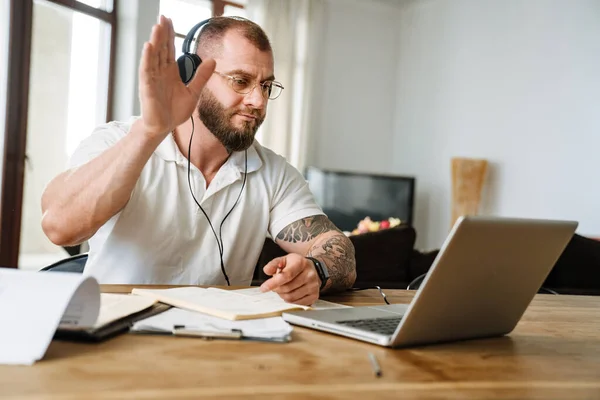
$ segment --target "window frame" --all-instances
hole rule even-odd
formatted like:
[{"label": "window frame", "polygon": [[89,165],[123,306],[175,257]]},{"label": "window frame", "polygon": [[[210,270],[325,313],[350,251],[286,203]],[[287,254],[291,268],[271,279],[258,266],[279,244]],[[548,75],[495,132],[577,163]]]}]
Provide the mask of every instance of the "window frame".
[{"label": "window frame", "polygon": [[[234,1],[220,0],[212,0],[212,16],[222,16],[226,5],[242,9],[246,9],[245,8],[244,4],[238,3]],[[175,32],[175,37],[182,39],[185,39],[187,33]]]},{"label": "window frame", "polygon": [[[8,81],[6,87],[6,115],[3,139],[5,143],[2,171],[0,206],[0,266],[17,268],[19,255],[26,151],[28,109],[31,57],[31,51],[33,12],[34,0],[11,0],[8,53]],[[101,20],[109,24],[111,29],[109,62],[106,121],[110,121],[112,117],[117,26],[117,0],[113,0],[113,6],[111,11],[102,10],[74,0],[44,0]]]},{"label": "window frame", "polygon": [[243,9],[245,8],[243,4],[238,3],[234,1],[220,0],[213,0],[213,16],[219,16],[223,15],[226,4],[227,5],[238,8]]}]

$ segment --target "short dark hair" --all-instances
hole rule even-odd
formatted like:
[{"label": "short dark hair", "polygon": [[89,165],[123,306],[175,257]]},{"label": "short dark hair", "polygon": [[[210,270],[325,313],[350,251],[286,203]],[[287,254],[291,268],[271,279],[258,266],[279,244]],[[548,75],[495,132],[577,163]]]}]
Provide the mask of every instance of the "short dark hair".
[{"label": "short dark hair", "polygon": [[258,49],[263,52],[267,51],[272,52],[271,44],[264,30],[257,24],[245,18],[239,17],[230,17],[221,16],[211,18],[209,22],[202,27],[199,35],[196,40],[195,52],[198,53],[199,48],[200,50],[215,53],[221,51],[222,39],[229,30],[236,30],[254,45]]}]

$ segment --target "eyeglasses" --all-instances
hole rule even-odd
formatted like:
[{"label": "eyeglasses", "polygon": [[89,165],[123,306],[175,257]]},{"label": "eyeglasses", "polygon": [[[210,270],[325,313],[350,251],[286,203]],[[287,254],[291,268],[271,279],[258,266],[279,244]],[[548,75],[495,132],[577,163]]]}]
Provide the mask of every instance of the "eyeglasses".
[{"label": "eyeglasses", "polygon": [[261,85],[261,92],[264,98],[272,100],[276,99],[282,92],[284,88],[281,83],[276,81],[252,82],[254,81],[241,77],[228,75],[217,71],[213,72],[227,79],[232,89],[239,94],[247,94],[252,92],[257,85]]}]

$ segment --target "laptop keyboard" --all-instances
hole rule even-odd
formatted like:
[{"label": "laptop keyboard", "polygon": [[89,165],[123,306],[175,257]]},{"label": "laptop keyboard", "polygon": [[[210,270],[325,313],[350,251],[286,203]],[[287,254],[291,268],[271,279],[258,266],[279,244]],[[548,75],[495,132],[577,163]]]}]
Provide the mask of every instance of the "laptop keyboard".
[{"label": "laptop keyboard", "polygon": [[352,327],[357,329],[388,335],[392,335],[395,331],[400,322],[401,317],[394,317],[392,318],[374,318],[354,320],[336,321],[336,323],[346,326]]}]

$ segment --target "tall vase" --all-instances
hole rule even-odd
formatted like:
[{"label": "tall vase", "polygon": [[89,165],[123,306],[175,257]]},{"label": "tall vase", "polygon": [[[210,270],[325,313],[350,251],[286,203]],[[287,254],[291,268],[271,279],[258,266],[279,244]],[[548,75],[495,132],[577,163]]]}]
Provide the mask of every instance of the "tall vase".
[{"label": "tall vase", "polygon": [[452,179],[451,228],[458,218],[463,215],[478,215],[481,201],[481,196],[487,174],[488,161],[484,159],[479,159],[455,157],[451,161]]}]

